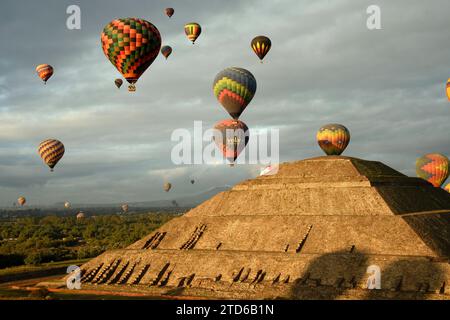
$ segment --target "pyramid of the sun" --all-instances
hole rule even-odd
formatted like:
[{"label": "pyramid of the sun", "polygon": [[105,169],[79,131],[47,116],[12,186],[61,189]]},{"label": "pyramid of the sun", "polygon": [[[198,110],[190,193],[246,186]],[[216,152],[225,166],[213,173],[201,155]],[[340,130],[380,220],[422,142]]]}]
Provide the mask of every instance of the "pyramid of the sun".
[{"label": "pyramid of the sun", "polygon": [[[108,251],[82,266],[82,281],[84,286],[110,290],[143,291],[158,294],[195,295],[230,298],[410,298],[450,299],[450,195],[421,179],[408,177],[379,162],[369,161],[348,157],[328,156],[281,164],[277,175],[263,176],[238,184],[228,191],[220,193],[182,216],[175,218],[144,238],[125,249]],[[381,290],[366,290],[370,275],[366,270],[373,265],[381,270]]]}]

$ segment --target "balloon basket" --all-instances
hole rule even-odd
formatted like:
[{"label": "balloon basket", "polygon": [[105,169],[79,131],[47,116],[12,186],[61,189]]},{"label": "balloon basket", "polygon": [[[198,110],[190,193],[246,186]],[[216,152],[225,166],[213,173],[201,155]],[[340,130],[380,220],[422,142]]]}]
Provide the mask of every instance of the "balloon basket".
[{"label": "balloon basket", "polygon": [[131,92],[135,92],[136,90],[136,89],[135,85],[132,85],[132,84],[128,86],[128,91]]}]

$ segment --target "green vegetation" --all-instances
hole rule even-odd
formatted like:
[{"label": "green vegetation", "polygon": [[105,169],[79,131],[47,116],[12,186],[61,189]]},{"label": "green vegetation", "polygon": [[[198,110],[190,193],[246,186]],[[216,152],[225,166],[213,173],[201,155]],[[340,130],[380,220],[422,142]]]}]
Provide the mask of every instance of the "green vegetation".
[{"label": "green vegetation", "polygon": [[54,216],[38,217],[10,218],[0,220],[0,268],[22,265],[37,265],[49,262],[91,258],[100,254],[106,250],[123,248],[140,239],[172,218],[175,214],[163,213],[149,213],[145,214],[109,215],[95,216],[77,220],[75,217],[62,217]]}]

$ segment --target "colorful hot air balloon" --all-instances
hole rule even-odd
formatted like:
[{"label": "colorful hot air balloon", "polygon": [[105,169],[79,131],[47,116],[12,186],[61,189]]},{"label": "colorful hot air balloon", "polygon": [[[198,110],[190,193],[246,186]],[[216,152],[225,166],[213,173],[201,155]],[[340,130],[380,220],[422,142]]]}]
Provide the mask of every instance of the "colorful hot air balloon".
[{"label": "colorful hot air balloon", "polygon": [[71,206],[70,202],[66,201],[64,204],[64,206],[66,209],[70,209],[71,207]]},{"label": "colorful hot air balloon", "polygon": [[196,40],[199,36],[200,35],[202,30],[200,25],[197,23],[194,22],[190,23],[186,23],[184,27],[185,33],[189,40],[194,44]]},{"label": "colorful hot air balloon", "polygon": [[262,64],[262,61],[265,56],[269,51],[271,47],[271,41],[268,37],[264,36],[256,36],[251,42],[251,46],[256,55],[258,56]]},{"label": "colorful hot air balloon", "polygon": [[26,198],[22,196],[20,196],[17,201],[17,203],[21,206],[25,205],[26,201]]},{"label": "colorful hot air balloon", "polygon": [[317,133],[317,141],[321,149],[328,155],[340,155],[346,148],[349,143],[350,139],[350,133],[348,129],[344,126],[339,124],[328,124],[321,127]]},{"label": "colorful hot air balloon", "polygon": [[174,9],[172,8],[166,8],[165,11],[166,15],[170,18],[174,13]]},{"label": "colorful hot air balloon", "polygon": [[450,101],[450,77],[447,81],[446,86],[446,94],[449,101]]},{"label": "colorful hot air balloon", "polygon": [[127,213],[129,208],[128,204],[123,204],[121,207],[122,211],[125,213]]},{"label": "colorful hot air balloon", "polygon": [[171,188],[172,184],[171,186],[171,183],[167,182],[165,183],[164,183],[163,187],[164,191],[168,192]]},{"label": "colorful hot air balloon", "polygon": [[230,67],[218,73],[213,82],[213,90],[214,94],[218,100],[226,110],[234,119],[238,119],[241,114],[250,102],[255,94],[257,86],[256,80],[252,74],[246,69],[234,67]]},{"label": "colorful hot air balloon", "polygon": [[135,84],[141,76],[157,57],[161,46],[161,37],[157,28],[151,23],[145,20],[136,18],[124,18],[114,20],[104,27],[101,37],[101,41],[104,54],[130,84],[129,91],[135,91]]},{"label": "colorful hot air balloon", "polygon": [[39,77],[44,81],[44,84],[46,84],[47,80],[52,76],[54,71],[52,66],[47,64],[41,64],[36,67],[36,72],[37,72]]},{"label": "colorful hot air balloon", "polygon": [[416,173],[418,177],[428,181],[436,187],[440,187],[445,181],[449,175],[449,159],[445,156],[441,154],[436,153],[432,154],[428,154],[421,157],[416,160]]},{"label": "colorful hot air balloon", "polygon": [[214,132],[213,139],[217,146],[224,156],[230,163],[232,165],[242,151],[246,146],[249,140],[249,131],[247,125],[243,122],[239,120],[231,119],[223,120],[215,124],[214,128]]},{"label": "colorful hot air balloon", "polygon": [[170,56],[172,52],[172,48],[171,47],[166,45],[161,48],[161,53],[166,59]]},{"label": "colorful hot air balloon", "polygon": [[114,81],[116,86],[118,87],[116,88],[120,88],[122,86],[123,82],[123,80],[121,79],[115,79],[115,81]]},{"label": "colorful hot air balloon", "polygon": [[444,191],[445,190],[450,193],[450,183],[449,183],[444,187]]},{"label": "colorful hot air balloon", "polygon": [[48,139],[42,142],[41,142],[38,148],[38,152],[41,157],[44,161],[50,168],[52,172],[54,167],[63,156],[65,151],[64,145],[59,141],[55,139]]}]

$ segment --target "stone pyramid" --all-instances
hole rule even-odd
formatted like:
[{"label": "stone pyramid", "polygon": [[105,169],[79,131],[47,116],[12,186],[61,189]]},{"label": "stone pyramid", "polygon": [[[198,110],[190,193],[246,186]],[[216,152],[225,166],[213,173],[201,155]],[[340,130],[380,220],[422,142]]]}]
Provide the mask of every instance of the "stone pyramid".
[{"label": "stone pyramid", "polygon": [[[108,251],[82,266],[82,282],[85,288],[142,292],[158,295],[181,295],[219,298],[290,299],[450,299],[450,197],[448,193],[420,179],[406,176],[379,162],[339,156],[328,156],[281,164],[277,174],[245,181],[215,196],[182,216],[173,219],[144,238],[124,249]],[[371,274],[366,272],[374,266],[381,271],[381,289],[368,290],[367,283]]]}]

